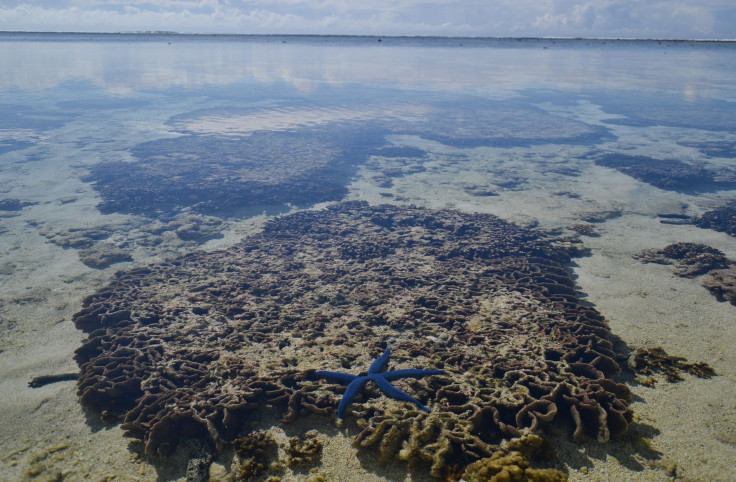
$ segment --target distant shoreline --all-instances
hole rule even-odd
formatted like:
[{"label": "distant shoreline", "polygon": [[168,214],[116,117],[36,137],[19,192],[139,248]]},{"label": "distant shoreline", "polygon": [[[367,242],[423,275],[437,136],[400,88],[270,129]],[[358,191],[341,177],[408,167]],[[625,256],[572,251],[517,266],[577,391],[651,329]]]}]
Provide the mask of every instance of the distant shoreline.
[{"label": "distant shoreline", "polygon": [[0,31],[0,40],[28,36],[27,40],[38,40],[48,36],[77,39],[82,36],[92,36],[96,39],[107,40],[116,37],[124,37],[128,39],[147,40],[164,37],[168,38],[189,39],[251,40],[314,41],[320,41],[342,39],[355,42],[368,41],[440,43],[451,41],[467,42],[471,45],[478,44],[520,42],[552,42],[575,43],[583,42],[600,44],[613,43],[663,43],[682,44],[687,43],[710,44],[736,44],[736,39],[695,39],[643,38],[599,38],[577,37],[489,37],[435,36],[368,35],[328,35],[306,34],[246,34],[224,33],[185,33],[169,31],[115,32],[66,32]]}]

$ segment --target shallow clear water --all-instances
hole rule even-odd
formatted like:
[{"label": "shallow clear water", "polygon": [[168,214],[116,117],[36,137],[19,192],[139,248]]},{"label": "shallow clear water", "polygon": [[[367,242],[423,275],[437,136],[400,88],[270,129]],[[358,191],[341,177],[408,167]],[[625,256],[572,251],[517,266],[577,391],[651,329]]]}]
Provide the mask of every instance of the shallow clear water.
[{"label": "shallow clear water", "polygon": [[[182,253],[228,247],[260,227],[270,216],[335,201],[356,200],[495,214],[512,222],[567,233],[570,226],[586,224],[600,237],[581,238],[593,261],[579,260],[579,287],[612,323],[613,333],[631,344],[668,344],[690,355],[682,340],[697,335],[696,327],[656,338],[620,320],[631,314],[605,296],[607,278],[585,263],[618,263],[645,249],[659,249],[676,240],[700,241],[736,259],[736,238],[691,224],[696,217],[731,200],[736,192],[736,44],[728,43],[376,38],[0,34],[0,353],[6,373],[14,373],[14,359],[36,373],[72,369],[73,342],[41,361],[33,347],[40,333],[61,329],[60,340],[74,339],[71,316],[81,308],[81,299],[109,280],[118,269],[171,259]],[[694,297],[711,304],[714,297],[695,282]],[[676,301],[668,313],[699,311]],[[7,376],[6,387],[23,386],[19,377]],[[700,357],[715,362],[720,347]],[[632,274],[646,265],[632,260]],[[646,314],[649,301],[633,311]]]}]

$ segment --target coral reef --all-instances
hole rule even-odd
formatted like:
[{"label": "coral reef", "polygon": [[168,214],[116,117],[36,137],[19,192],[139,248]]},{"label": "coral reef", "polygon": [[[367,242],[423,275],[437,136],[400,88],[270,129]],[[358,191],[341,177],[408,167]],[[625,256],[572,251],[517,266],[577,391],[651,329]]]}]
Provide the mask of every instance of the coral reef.
[{"label": "coral reef", "polygon": [[678,142],[682,145],[699,149],[703,154],[709,157],[713,157],[728,158],[732,159],[736,158],[736,141],[727,141],[720,139],[716,141],[696,142]]},{"label": "coral reef", "polygon": [[715,371],[708,365],[704,362],[688,363],[685,358],[668,355],[665,350],[660,347],[653,347],[649,348],[640,348],[631,354],[628,361],[628,365],[631,370],[638,374],[647,375],[662,374],[668,382],[673,383],[678,382],[683,380],[682,373],[685,372],[701,378],[710,378],[716,375]]},{"label": "coral reef", "polygon": [[183,250],[196,247],[210,240],[221,238],[225,224],[221,218],[192,213],[183,209],[177,216],[171,218],[155,219],[139,218],[113,224],[102,224],[94,226],[62,228],[32,220],[28,224],[38,228],[40,234],[50,242],[65,249],[78,249],[80,261],[92,268],[103,269],[115,263],[131,261],[133,250],[142,250],[146,253],[154,254],[159,257],[164,257],[167,250]]},{"label": "coral reef", "polygon": [[11,199],[7,198],[5,199],[0,199],[0,218],[5,218],[14,217],[20,214],[20,211],[24,209],[25,207],[38,204],[37,202],[33,202],[21,201],[17,199]]},{"label": "coral reef", "polygon": [[431,410],[429,414],[405,402],[382,396],[371,383],[358,393],[345,414],[345,423],[360,430],[354,441],[358,447],[376,446],[384,458],[429,462],[438,478],[495,453],[504,439],[540,430],[547,424],[559,424],[576,438],[591,437],[602,443],[624,432],[632,419],[629,388],[612,380],[620,370],[613,349],[613,339],[602,315],[580,302],[565,264],[570,262],[570,243],[555,243],[541,232],[507,223],[496,216],[347,202],[318,211],[305,211],[272,219],[261,232],[224,251],[190,253],[165,263],[120,272],[109,284],[85,299],[73,322],[89,336],[74,356],[81,368],[78,390],[81,404],[111,422],[120,421],[127,435],[142,441],[147,455],[166,455],[182,437],[210,439],[219,450],[250,431],[251,424],[264,414],[281,416],[285,423],[307,414],[332,415],[346,387],[314,378],[315,370],[344,371],[352,367],[366,367],[390,347],[392,360],[388,370],[441,369],[446,375],[395,380],[392,384]]},{"label": "coral reef", "polygon": [[711,271],[706,279],[703,280],[703,286],[707,289],[721,301],[728,301],[736,306],[736,265],[731,265],[726,269]]},{"label": "coral reef", "polygon": [[[185,135],[181,137],[148,141],[131,149],[138,162],[108,162],[92,166],[84,181],[92,183],[103,199],[98,207],[104,213],[116,212],[138,214],[154,217],[168,216],[187,207],[199,213],[219,214],[225,211],[263,205],[303,204],[340,199],[345,195],[351,164],[358,156],[350,152],[352,136],[359,135],[347,127],[335,128],[328,137],[319,129],[302,129],[298,131],[267,131],[255,132],[247,136],[228,138],[212,135]],[[366,136],[357,145],[363,146],[370,142],[370,136]]]},{"label": "coral reef", "polygon": [[708,212],[694,219],[694,224],[700,227],[726,233],[732,236],[736,237],[736,201],[731,201],[721,206]]},{"label": "coral reef", "polygon": [[39,226],[39,233],[52,243],[63,248],[71,248],[78,249],[89,248],[93,246],[98,242],[110,238],[115,232],[117,226],[107,225],[85,228],[76,227],[60,230],[55,230],[48,226],[40,226],[36,221],[31,221],[28,225],[35,226]]},{"label": "coral reef", "polygon": [[644,250],[633,257],[645,263],[671,264],[675,267],[674,274],[681,277],[694,277],[716,269],[728,267],[728,261],[723,252],[715,248],[703,244],[695,243],[681,242],[668,245],[662,249],[650,249]]},{"label": "coral reef", "polygon": [[594,161],[598,165],[615,169],[640,181],[647,183],[664,190],[686,193],[711,192],[736,188],[736,181],[729,179],[722,179],[722,174],[699,165],[689,164],[676,159],[657,159],[644,156],[629,155],[617,153],[609,153],[598,156]]}]

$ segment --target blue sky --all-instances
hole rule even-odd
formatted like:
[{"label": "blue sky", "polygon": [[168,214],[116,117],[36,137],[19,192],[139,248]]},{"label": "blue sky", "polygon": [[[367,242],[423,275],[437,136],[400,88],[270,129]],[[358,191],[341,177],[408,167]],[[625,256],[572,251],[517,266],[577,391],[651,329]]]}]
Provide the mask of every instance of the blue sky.
[{"label": "blue sky", "polygon": [[542,36],[565,37],[710,39],[736,39],[736,1],[732,0],[269,0],[28,0],[0,0],[0,30],[21,31],[82,31],[107,32],[161,30],[192,33],[305,34],[487,36]]}]

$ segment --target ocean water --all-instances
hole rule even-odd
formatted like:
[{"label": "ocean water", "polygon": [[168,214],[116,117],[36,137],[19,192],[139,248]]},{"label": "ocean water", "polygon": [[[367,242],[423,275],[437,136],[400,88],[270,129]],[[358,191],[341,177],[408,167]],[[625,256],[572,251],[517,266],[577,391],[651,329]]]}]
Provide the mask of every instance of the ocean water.
[{"label": "ocean water", "polygon": [[[711,42],[341,37],[32,34],[1,34],[0,42],[0,376],[9,417],[3,421],[3,472],[9,480],[35,473],[61,473],[73,480],[103,473],[94,464],[104,456],[124,481],[136,468],[119,452],[99,453],[84,434],[99,434],[99,413],[76,404],[75,382],[64,381],[36,389],[25,386],[30,377],[79,370],[72,356],[91,330],[78,320],[86,298],[115,279],[116,272],[170,263],[182,255],[228,249],[276,218],[349,201],[493,215],[526,229],[539,229],[555,243],[574,244],[574,258],[565,265],[581,303],[596,309],[609,322],[612,339],[628,349],[663,346],[669,354],[712,365],[719,377],[708,380],[686,375],[678,406],[694,407],[698,431],[711,444],[689,452],[693,441],[674,419],[674,407],[654,408],[670,387],[664,380],[651,389],[645,375],[624,372],[616,380],[634,389],[633,413],[651,417],[632,432],[654,443],[653,451],[645,453],[633,438],[593,449],[566,445],[548,466],[560,467],[574,479],[589,470],[603,478],[618,469],[626,478],[684,476],[729,480],[726,461],[734,454],[736,422],[728,395],[736,394],[736,364],[730,342],[735,336],[736,311],[725,289],[700,286],[736,260],[733,200],[736,193],[736,43]],[[184,477],[158,460],[140,462],[142,479]],[[654,252],[684,241],[698,245],[690,258]],[[75,415],[55,416],[50,431],[42,414],[55,399]],[[110,417],[112,445],[126,446],[116,418]],[[722,393],[714,416],[696,408],[716,403],[704,393]],[[366,463],[356,468],[376,477],[397,478]],[[332,452],[325,448],[323,472],[329,474]],[[64,454],[69,445],[85,463]],[[697,264],[705,249],[712,264]],[[607,452],[621,464],[605,465]],[[44,458],[30,456],[34,449],[46,450]],[[402,479],[406,463],[394,461]],[[334,426],[327,417],[315,426]],[[594,450],[592,460],[579,453]],[[703,463],[704,453],[718,453]],[[364,366],[350,365],[355,375]]]}]

